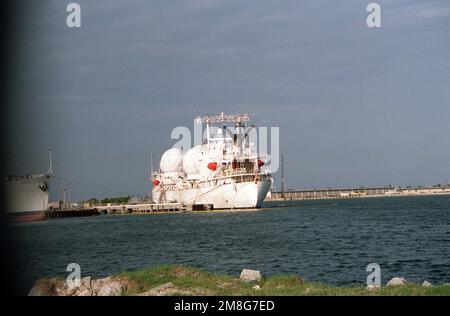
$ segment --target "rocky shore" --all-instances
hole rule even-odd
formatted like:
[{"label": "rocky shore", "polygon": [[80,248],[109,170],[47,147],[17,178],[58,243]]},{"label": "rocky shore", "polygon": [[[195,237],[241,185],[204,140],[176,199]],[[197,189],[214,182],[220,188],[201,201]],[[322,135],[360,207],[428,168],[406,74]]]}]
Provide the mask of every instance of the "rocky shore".
[{"label": "rocky shore", "polygon": [[80,279],[80,286],[72,288],[69,288],[65,280],[56,278],[38,280],[28,294],[30,296],[117,296],[122,295],[128,291],[131,287],[131,281],[125,278],[110,277],[98,279],[94,279],[89,276]]},{"label": "rocky shore", "polygon": [[377,287],[358,286],[354,287],[337,287],[307,282],[302,277],[291,275],[263,277],[259,271],[247,269],[242,270],[239,278],[230,276],[214,274],[190,267],[172,266],[162,266],[127,272],[114,276],[96,279],[89,276],[83,277],[75,288],[69,288],[64,279],[58,278],[46,278],[38,280],[29,292],[28,296],[114,296],[127,295],[150,296],[187,295],[195,296],[214,295],[346,295],[442,295],[450,296],[450,284],[434,285],[427,281],[420,284],[413,284],[400,277],[392,278],[385,286]]}]

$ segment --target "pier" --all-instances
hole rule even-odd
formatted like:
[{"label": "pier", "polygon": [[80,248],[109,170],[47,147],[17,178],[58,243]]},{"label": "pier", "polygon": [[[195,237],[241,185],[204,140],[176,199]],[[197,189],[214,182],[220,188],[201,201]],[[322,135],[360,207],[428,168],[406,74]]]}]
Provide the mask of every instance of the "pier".
[{"label": "pier", "polygon": [[155,203],[148,203],[144,204],[139,204],[119,205],[101,206],[97,206],[94,208],[102,214],[137,214],[163,212],[182,212],[197,211],[212,210],[213,206],[209,204],[193,204],[171,203],[153,204]]},{"label": "pier", "polygon": [[81,217],[92,216],[101,215],[99,214],[101,213],[94,209],[80,209],[76,210],[48,210],[46,213],[46,218],[56,218],[75,217]]},{"label": "pier", "polygon": [[300,200],[323,199],[362,198],[367,197],[410,196],[433,195],[450,194],[450,188],[449,184],[444,186],[422,187],[394,187],[390,186],[386,187],[371,187],[349,188],[336,188],[304,190],[273,191],[270,197],[265,200]]},{"label": "pier", "polygon": [[87,208],[53,210],[49,210],[45,213],[47,218],[83,217],[87,216],[108,215],[142,214],[153,213],[191,212],[213,210],[213,204],[192,204],[170,203],[155,204],[153,203],[147,203],[145,204],[129,204],[107,205],[94,206]]}]

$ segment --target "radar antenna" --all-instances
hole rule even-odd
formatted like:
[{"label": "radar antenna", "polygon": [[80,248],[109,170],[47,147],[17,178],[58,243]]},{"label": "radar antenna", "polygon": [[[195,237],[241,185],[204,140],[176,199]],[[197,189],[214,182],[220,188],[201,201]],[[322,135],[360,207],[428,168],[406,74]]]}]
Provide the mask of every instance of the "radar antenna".
[{"label": "radar antenna", "polygon": [[[251,119],[247,113],[239,114],[225,114],[221,111],[220,115],[216,115],[210,116],[211,115],[200,116],[196,116],[195,120],[197,124],[206,123],[206,130],[207,134],[206,141],[208,145],[210,142],[210,124],[215,123],[235,123],[235,127],[238,135],[239,133],[240,135],[241,129],[244,125],[243,123],[248,121]],[[235,144],[240,148],[242,144],[238,144],[235,140]],[[227,131],[232,137],[236,137],[234,135],[227,130]],[[241,152],[241,149],[238,150]]]},{"label": "radar antenna", "polygon": [[222,111],[220,115],[216,115],[210,116],[211,115],[199,116],[196,117],[196,121],[200,123],[200,122],[209,124],[210,123],[239,123],[246,122],[250,120],[249,116],[247,113],[239,114],[224,114]]}]

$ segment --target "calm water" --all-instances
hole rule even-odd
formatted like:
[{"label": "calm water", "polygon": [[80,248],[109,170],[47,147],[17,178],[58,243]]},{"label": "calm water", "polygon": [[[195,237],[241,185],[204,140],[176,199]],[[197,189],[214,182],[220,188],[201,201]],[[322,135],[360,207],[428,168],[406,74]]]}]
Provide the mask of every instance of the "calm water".
[{"label": "calm water", "polygon": [[259,270],[265,275],[288,273],[298,274],[308,280],[338,285],[364,284],[368,274],[365,270],[368,263],[377,262],[381,265],[383,285],[393,276],[402,276],[412,281],[421,282],[425,279],[436,284],[450,282],[450,196],[430,197],[399,197],[344,200],[333,200],[269,203],[267,209],[261,211],[205,214],[166,214],[57,219],[39,223],[22,223],[14,225],[18,254],[22,263],[27,263],[22,269],[21,287],[25,294],[35,280],[44,276],[67,276],[65,269],[68,263],[75,262],[80,264],[83,275],[103,276],[127,270],[167,263],[184,264],[238,276],[241,269],[245,267]]}]

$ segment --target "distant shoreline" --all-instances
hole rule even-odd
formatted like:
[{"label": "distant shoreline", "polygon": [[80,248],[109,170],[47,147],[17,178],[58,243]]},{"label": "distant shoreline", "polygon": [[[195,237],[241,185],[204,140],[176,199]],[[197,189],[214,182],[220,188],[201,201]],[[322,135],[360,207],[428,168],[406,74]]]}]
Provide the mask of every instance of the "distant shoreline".
[{"label": "distant shoreline", "polygon": [[289,201],[320,200],[332,200],[337,199],[341,200],[352,199],[361,199],[374,198],[378,198],[405,197],[416,197],[439,196],[446,196],[450,195],[450,191],[449,193],[445,193],[423,194],[409,194],[387,195],[370,195],[364,196],[342,197],[328,197],[306,198],[274,198],[266,199],[265,202]]},{"label": "distant shoreline", "polygon": [[450,195],[450,187],[449,185],[441,187],[428,187],[424,188],[418,187],[405,188],[397,187],[377,187],[369,188],[371,187],[333,189],[333,188],[326,189],[298,190],[294,191],[292,190],[283,192],[279,191],[272,192],[269,197],[267,197],[265,201],[277,201],[300,200],[310,200],[333,199],[350,199],[378,197],[394,197],[429,196]]}]

